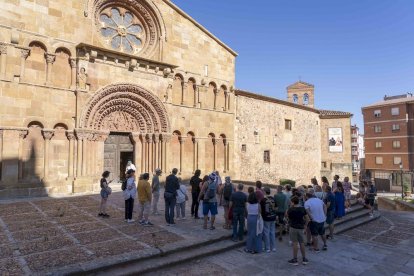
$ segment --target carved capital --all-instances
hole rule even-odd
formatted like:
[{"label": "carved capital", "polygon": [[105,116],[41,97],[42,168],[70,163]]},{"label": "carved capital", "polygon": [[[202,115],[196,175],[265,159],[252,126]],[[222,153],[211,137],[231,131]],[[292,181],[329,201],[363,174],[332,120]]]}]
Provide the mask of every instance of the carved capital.
[{"label": "carved capital", "polygon": [[76,137],[74,132],[72,131],[66,131],[66,135],[69,141],[70,140],[75,140],[75,136]]},{"label": "carved capital", "polygon": [[76,62],[76,58],[70,58],[69,60],[71,68],[76,68],[77,63]]},{"label": "carved capital", "polygon": [[3,54],[6,55],[7,53],[7,45],[3,43],[0,43],[0,54],[3,55]]},{"label": "carved capital", "polygon": [[201,140],[200,138],[193,137],[192,139],[194,144],[198,144]]},{"label": "carved capital", "polygon": [[84,131],[80,130],[75,130],[75,135],[78,141],[79,140],[86,140],[88,136],[88,133]]},{"label": "carved capital", "polygon": [[130,137],[130,138],[134,144],[139,143],[140,141],[141,134],[136,132],[134,132],[129,135]]},{"label": "carved capital", "polygon": [[186,137],[180,136],[179,139],[179,143],[181,144],[185,143],[186,139],[188,138]]},{"label": "carved capital", "polygon": [[41,131],[43,132],[42,133],[45,140],[49,140],[53,137],[54,133],[54,130],[49,130],[45,129]]},{"label": "carved capital", "polygon": [[146,142],[148,143],[152,143],[153,139],[153,134],[147,134],[145,138],[146,138]]},{"label": "carved capital", "polygon": [[28,134],[28,130],[20,130],[19,133],[19,137],[20,139],[24,139],[27,135]]},{"label": "carved capital", "polygon": [[153,139],[154,143],[159,143],[160,139],[160,136],[157,132],[155,135],[154,133]]},{"label": "carved capital", "polygon": [[172,135],[170,134],[162,134],[161,137],[162,141],[165,142],[170,142],[172,137]]},{"label": "carved capital", "polygon": [[21,51],[21,56],[24,60],[25,59],[29,56],[30,52],[30,49],[23,49],[19,50]]},{"label": "carved capital", "polygon": [[218,140],[217,138],[212,138],[212,141],[213,145],[216,145]]},{"label": "carved capital", "polygon": [[56,59],[56,55],[55,54],[45,53],[45,57],[46,61],[48,64],[52,64],[54,63]]}]

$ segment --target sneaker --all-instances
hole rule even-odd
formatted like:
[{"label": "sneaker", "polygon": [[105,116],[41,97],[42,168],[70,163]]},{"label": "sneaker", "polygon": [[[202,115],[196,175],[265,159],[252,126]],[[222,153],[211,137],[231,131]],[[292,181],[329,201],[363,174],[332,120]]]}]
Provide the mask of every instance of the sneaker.
[{"label": "sneaker", "polygon": [[296,258],[294,258],[288,261],[288,263],[292,265],[297,266],[298,264],[298,262]]},{"label": "sneaker", "polygon": [[319,249],[314,249],[313,251],[316,253],[320,253],[321,250]]},{"label": "sneaker", "polygon": [[103,213],[99,213],[98,215],[99,217],[105,215]]},{"label": "sneaker", "polygon": [[270,250],[266,250],[266,253],[270,253],[272,251]]},{"label": "sneaker", "polygon": [[138,223],[138,224],[143,225],[145,224],[145,220],[140,220]]},{"label": "sneaker", "polygon": [[143,225],[147,227],[152,226],[154,226],[154,224],[153,224],[149,221],[146,222],[145,221]]},{"label": "sneaker", "polygon": [[375,216],[373,214],[369,214],[370,218],[373,218]]},{"label": "sneaker", "polygon": [[302,263],[303,265],[307,265],[309,262],[310,261],[306,258],[303,258]]},{"label": "sneaker", "polygon": [[324,245],[322,249],[323,251],[327,251],[327,245]]},{"label": "sneaker", "polygon": [[132,223],[136,220],[130,219],[126,222],[131,223]]}]

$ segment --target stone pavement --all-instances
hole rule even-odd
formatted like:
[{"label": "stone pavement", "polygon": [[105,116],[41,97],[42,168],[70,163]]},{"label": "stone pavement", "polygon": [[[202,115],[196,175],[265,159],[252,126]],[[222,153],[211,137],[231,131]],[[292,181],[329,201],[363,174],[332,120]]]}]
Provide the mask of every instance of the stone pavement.
[{"label": "stone pavement", "polygon": [[[78,271],[83,268],[87,270],[119,262],[159,255],[164,252],[194,245],[198,242],[206,242],[228,237],[230,232],[222,228],[223,220],[223,211],[220,207],[217,223],[217,229],[213,231],[202,229],[202,221],[191,219],[189,210],[191,205],[191,198],[187,203],[187,220],[177,221],[176,227],[166,226],[164,216],[154,216],[149,219],[156,225],[152,227],[144,227],[137,224],[125,224],[124,219],[124,201],[120,192],[115,192],[108,198],[109,207],[107,211],[112,217],[106,219],[97,217],[99,207],[100,195],[92,195],[57,199],[51,198],[40,198],[21,200],[11,200],[0,202],[0,275],[42,275],[46,273],[63,274]],[[159,210],[163,215],[164,209],[164,202],[160,199]],[[134,219],[138,218],[136,205],[134,211]]]},{"label": "stone pavement", "polygon": [[286,262],[291,258],[291,250],[286,239],[282,242],[277,242],[277,252],[252,255],[243,252],[243,248],[236,249],[193,261],[187,264],[178,265],[170,268],[157,271],[157,275],[276,275],[356,275],[414,275],[414,228],[414,213],[387,211],[382,211],[382,217],[379,219],[335,237],[333,241],[328,242],[328,251],[317,254],[308,250],[306,252],[310,261],[309,265],[292,266]]}]

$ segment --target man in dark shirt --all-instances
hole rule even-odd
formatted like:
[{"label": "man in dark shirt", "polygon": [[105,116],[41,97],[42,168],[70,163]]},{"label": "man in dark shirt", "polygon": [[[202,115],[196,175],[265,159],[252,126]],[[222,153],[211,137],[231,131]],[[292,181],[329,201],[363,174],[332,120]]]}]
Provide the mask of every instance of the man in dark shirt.
[{"label": "man in dark shirt", "polygon": [[174,210],[176,203],[176,197],[177,191],[180,187],[178,179],[176,175],[178,171],[175,167],[172,171],[172,173],[166,179],[165,190],[164,194],[165,204],[165,218],[168,226],[175,224],[174,219]]},{"label": "man in dark shirt", "polygon": [[243,193],[243,184],[238,184],[237,191],[232,194],[230,198],[230,209],[232,209],[233,214],[233,218],[232,222],[233,226],[233,234],[232,239],[233,241],[237,241],[237,237],[239,241],[243,241],[244,229],[244,224],[246,211],[246,207],[247,197],[245,193]]},{"label": "man in dark shirt", "polygon": [[326,237],[333,240],[334,227],[335,211],[336,205],[335,196],[333,192],[332,194],[332,189],[330,186],[326,186],[325,190],[326,194],[324,202],[325,203],[327,207],[326,222],[328,224],[329,228],[329,232],[330,234]]},{"label": "man in dark shirt", "polygon": [[296,196],[292,196],[291,201],[292,205],[287,212],[288,220],[289,218],[290,232],[289,230],[290,239],[293,243],[293,259],[289,260],[288,262],[293,265],[298,265],[297,254],[298,256],[298,243],[300,247],[302,258],[302,262],[305,266],[309,262],[305,255],[305,248],[304,244],[306,229],[309,222],[309,218],[305,209],[305,208],[299,205],[299,198]]},{"label": "man in dark shirt", "polygon": [[201,173],[201,171],[200,170],[196,170],[194,176],[190,179],[190,183],[192,190],[192,199],[191,212],[191,216],[195,218],[195,219],[199,219],[198,212],[199,207],[199,203],[198,199],[200,192],[200,184],[202,180],[200,177]]}]

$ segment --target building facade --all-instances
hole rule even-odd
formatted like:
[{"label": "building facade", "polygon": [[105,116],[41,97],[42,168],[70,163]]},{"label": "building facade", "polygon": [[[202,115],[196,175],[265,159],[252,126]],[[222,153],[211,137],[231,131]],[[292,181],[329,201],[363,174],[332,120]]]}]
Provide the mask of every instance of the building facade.
[{"label": "building facade", "polygon": [[[344,151],[323,155],[328,146],[327,134],[321,138],[322,128],[331,125],[345,129],[342,117],[326,117],[313,107],[314,95],[308,84],[299,82],[289,88],[290,102],[275,100],[266,101],[239,93],[236,98],[234,86],[236,53],[169,0],[104,0],[66,1],[60,0],[38,1],[23,0],[3,2],[0,18],[0,197],[14,196],[81,193],[99,191],[99,177],[104,170],[109,170],[114,180],[123,179],[127,160],[133,160],[139,173],[152,172],[158,167],[167,173],[176,166],[182,179],[188,179],[196,169],[201,169],[203,174],[216,170],[223,174],[250,181],[262,178],[277,181],[278,177],[287,177],[282,168],[299,165],[298,159],[310,163],[297,171],[289,171],[290,177],[302,181],[318,175],[323,159],[332,164],[347,162],[342,156]],[[267,157],[276,167],[262,168],[263,164],[252,159],[240,159],[240,146],[251,139],[265,142],[254,157],[262,159],[267,148]],[[256,125],[263,117],[261,112],[247,112],[250,104],[260,111],[262,103],[266,111],[266,118],[260,126]],[[292,130],[289,134],[284,127],[289,117]],[[330,175],[341,168],[332,165],[328,171]],[[245,130],[238,120],[247,124]],[[343,149],[348,150],[349,145],[344,144]],[[298,107],[291,103],[303,105]]]},{"label": "building facade", "polygon": [[352,181],[356,183],[359,179],[360,173],[360,162],[359,155],[360,151],[359,146],[359,138],[360,134],[359,133],[359,129],[356,125],[352,125],[351,128],[351,149],[352,169]]},{"label": "building facade", "polygon": [[408,94],[393,96],[385,96],[383,100],[368,106],[362,108],[364,120],[365,167],[368,176],[374,178],[381,187],[379,188],[387,191],[401,191],[402,176],[405,185],[412,187],[412,176],[414,156],[412,148],[414,135],[413,131],[414,111],[414,97]]}]

